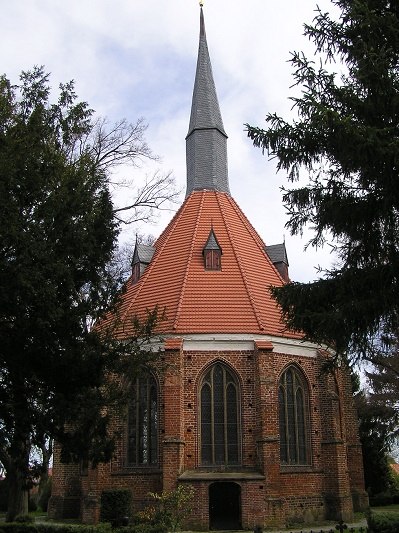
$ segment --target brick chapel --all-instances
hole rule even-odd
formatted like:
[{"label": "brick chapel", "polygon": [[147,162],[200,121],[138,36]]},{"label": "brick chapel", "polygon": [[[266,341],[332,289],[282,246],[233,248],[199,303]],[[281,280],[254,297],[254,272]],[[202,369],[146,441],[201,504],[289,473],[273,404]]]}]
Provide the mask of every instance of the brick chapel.
[{"label": "brick chapel", "polygon": [[53,473],[53,490],[48,513],[53,518],[76,516],[89,523],[99,520],[101,492],[105,489],[118,487],[131,489],[134,513],[151,502],[148,493],[174,489],[179,485],[191,485],[195,492],[193,508],[187,527],[191,529],[249,529],[325,519],[349,520],[355,510],[363,509],[367,501],[363,480],[362,457],[349,376],[345,368],[326,373],[324,363],[332,354],[328,349],[303,340],[301,334],[287,330],[281,320],[280,312],[269,292],[269,286],[281,286],[289,281],[285,244],[266,246],[230,194],[227,164],[227,141],[216,92],[206,38],[203,11],[201,6],[199,49],[188,134],[186,138],[187,190],[183,204],[153,246],[135,245],[131,276],[124,291],[121,312],[124,336],[131,334],[131,318],[157,306],[166,311],[166,318],[157,327],[163,338],[163,369],[131,382],[131,400],[128,415],[121,417],[121,437],[113,460],[94,469],[83,469],[78,465],[62,465],[55,454]]}]

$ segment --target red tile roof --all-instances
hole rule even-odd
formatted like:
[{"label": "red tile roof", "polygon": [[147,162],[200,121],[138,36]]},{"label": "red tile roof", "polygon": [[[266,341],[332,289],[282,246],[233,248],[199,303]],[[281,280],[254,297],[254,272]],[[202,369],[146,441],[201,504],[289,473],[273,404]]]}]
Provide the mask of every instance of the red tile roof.
[{"label": "red tile roof", "polygon": [[[123,297],[120,313],[125,335],[132,332],[132,317],[137,316],[143,318],[147,309],[152,309],[157,305],[166,312],[166,318],[158,327],[158,332],[174,334],[203,333],[241,333],[264,334],[301,338],[298,334],[286,331],[281,319],[280,312],[268,289],[272,286],[281,286],[284,282],[265,252],[265,245],[232,197],[225,192],[205,191],[193,191],[181,207],[155,244],[156,250],[151,262],[138,282],[134,284],[129,280]],[[204,270],[203,249],[212,227],[222,250],[221,271]]]}]

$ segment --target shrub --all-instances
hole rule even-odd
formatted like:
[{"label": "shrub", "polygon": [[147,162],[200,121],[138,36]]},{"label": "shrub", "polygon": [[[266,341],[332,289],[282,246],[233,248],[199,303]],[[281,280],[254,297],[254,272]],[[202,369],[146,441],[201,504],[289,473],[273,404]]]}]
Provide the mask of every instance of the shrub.
[{"label": "shrub", "polygon": [[21,523],[4,523],[0,525],[0,533],[38,533],[38,529],[33,524]]},{"label": "shrub", "polygon": [[367,518],[369,531],[371,533],[398,533],[399,529],[399,513],[395,512],[390,512],[388,513],[370,513]]},{"label": "shrub", "polygon": [[27,514],[23,514],[16,516],[14,520],[17,523],[33,523],[34,521],[33,517]]},{"label": "shrub", "polygon": [[391,505],[393,502],[393,496],[390,491],[386,491],[369,497],[369,502],[371,507],[375,507]]},{"label": "shrub", "polygon": [[104,490],[101,495],[101,507],[100,522],[111,522],[114,526],[123,525],[121,522],[125,517],[130,517],[131,499],[131,492],[127,489],[112,489],[108,490]]},{"label": "shrub", "polygon": [[168,531],[176,531],[180,529],[184,521],[191,513],[191,505],[194,495],[194,490],[192,486],[185,486],[179,485],[176,490],[169,492],[164,490],[161,494],[153,493],[149,493],[153,498],[158,501],[159,505],[158,509],[149,508],[149,510],[152,515],[152,522],[154,525],[158,525]]},{"label": "shrub", "polygon": [[144,525],[129,526],[121,528],[111,528],[111,524],[103,523],[96,525],[83,525],[61,524],[41,523],[35,524],[17,523],[13,523],[0,523],[0,533],[166,533],[166,530],[158,525],[152,525],[148,524]]}]

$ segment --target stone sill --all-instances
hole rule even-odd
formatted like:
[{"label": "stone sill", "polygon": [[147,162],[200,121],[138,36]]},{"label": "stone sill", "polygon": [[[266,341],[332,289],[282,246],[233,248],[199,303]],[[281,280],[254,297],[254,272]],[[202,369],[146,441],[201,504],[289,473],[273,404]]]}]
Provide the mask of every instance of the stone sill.
[{"label": "stone sill", "polygon": [[112,476],[120,476],[141,475],[159,475],[163,472],[157,467],[141,467],[135,466],[129,467],[125,466],[127,467],[122,467],[118,469],[113,470],[111,473]]},{"label": "stone sill", "polygon": [[305,473],[314,474],[319,474],[323,473],[323,470],[319,468],[316,468],[312,466],[303,465],[293,466],[289,465],[291,466],[281,466],[280,471],[281,474],[293,474],[302,473],[307,474]]},{"label": "stone sill", "polygon": [[264,480],[265,476],[259,472],[251,471],[220,472],[208,471],[186,471],[177,478],[181,481],[198,481],[205,480],[203,481],[216,480],[226,481],[229,480],[253,480],[257,481]]}]

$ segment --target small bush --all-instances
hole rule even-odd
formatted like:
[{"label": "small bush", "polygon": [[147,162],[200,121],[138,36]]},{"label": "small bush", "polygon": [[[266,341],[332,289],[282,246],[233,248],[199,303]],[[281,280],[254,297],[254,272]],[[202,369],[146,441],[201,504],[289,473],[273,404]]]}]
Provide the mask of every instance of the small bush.
[{"label": "small bush", "polygon": [[384,506],[390,505],[394,503],[394,497],[390,491],[386,491],[369,497],[369,502],[371,507],[375,507]]},{"label": "small bush", "polygon": [[151,525],[153,524],[135,524],[137,525],[132,525],[118,529],[113,529],[113,533],[167,533],[167,529],[163,526],[159,524]]},{"label": "small bush", "polygon": [[174,532],[180,530],[186,518],[190,515],[192,508],[192,502],[194,495],[194,490],[192,486],[185,486],[179,485],[175,491],[164,491],[160,494],[154,493],[149,493],[158,503],[157,508],[153,507],[149,507],[141,513],[142,517],[146,515],[153,525],[157,525],[165,530]]},{"label": "small bush", "polygon": [[14,522],[19,523],[32,523],[34,522],[34,518],[29,515],[25,514],[21,515],[19,515],[15,517]]},{"label": "small bush", "polygon": [[395,512],[390,512],[388,513],[370,513],[367,518],[369,531],[371,533],[399,533],[399,513]]},{"label": "small bush", "polygon": [[15,523],[4,523],[0,525],[0,533],[38,533],[38,531],[34,524],[13,522]]},{"label": "small bush", "polygon": [[124,524],[118,523],[126,517],[130,517],[131,503],[131,492],[127,489],[112,489],[108,490],[104,490],[101,495],[101,505],[100,522],[110,522],[116,526]]}]

